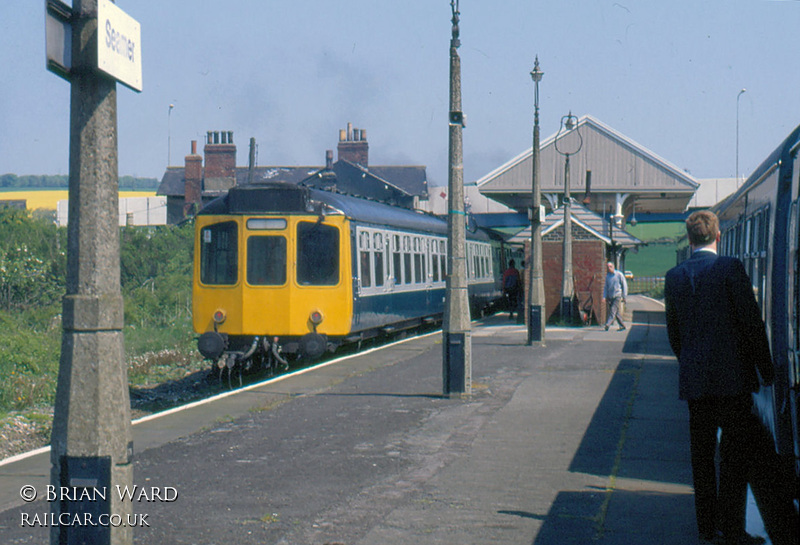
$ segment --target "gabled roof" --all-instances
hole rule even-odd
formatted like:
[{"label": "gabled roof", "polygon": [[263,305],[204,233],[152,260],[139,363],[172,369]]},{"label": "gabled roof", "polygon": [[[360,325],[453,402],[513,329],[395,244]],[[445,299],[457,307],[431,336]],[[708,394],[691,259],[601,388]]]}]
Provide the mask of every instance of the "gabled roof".
[{"label": "gabled roof", "polygon": [[359,165],[346,160],[338,160],[330,169],[324,168],[317,171],[300,182],[299,185],[334,191],[341,194],[395,204],[410,204],[413,200],[413,196],[393,183],[377,175],[371,171]]},{"label": "gabled roof", "polygon": [[[273,181],[296,184],[317,171],[321,167],[313,166],[263,166],[254,168],[254,183],[261,183]],[[166,171],[157,190],[156,195],[175,196],[183,197],[185,193],[185,167],[170,166]],[[246,185],[249,177],[249,167],[236,167],[236,185]]]},{"label": "gabled roof", "polygon": [[[592,209],[601,210],[609,201],[608,196],[619,193],[635,195],[637,211],[678,212],[683,210],[699,185],[694,178],[663,158],[591,116],[587,115],[580,118],[576,129],[583,141],[580,150],[570,156],[570,191],[574,195],[586,192],[586,171],[592,171],[591,185]],[[532,167],[532,147],[478,180],[477,184],[481,193],[518,210],[529,208],[531,203]],[[540,148],[540,163],[541,191],[545,193],[560,193],[564,191],[564,158],[555,147],[557,133],[542,141]],[[563,143],[577,149],[576,130],[559,139],[559,148]]]},{"label": "gabled roof", "polygon": [[[387,185],[400,194],[427,198],[428,194],[426,167],[422,166],[372,166],[367,169],[345,160],[339,160],[334,165],[334,171],[338,177],[347,182],[348,186],[353,186],[353,194],[360,193],[356,188],[356,181],[360,179],[369,179],[369,186]],[[253,183],[284,182],[296,185],[324,171],[324,166],[261,166],[254,169]],[[183,197],[185,193],[185,167],[169,167],[163,176],[157,191],[158,195]],[[236,182],[239,186],[248,184],[249,171],[247,167],[236,167]]]},{"label": "gabled roof", "polygon": [[425,198],[428,196],[428,184],[426,170],[426,166],[413,165],[408,166],[369,166],[368,171],[371,174],[381,179],[389,181],[394,185],[410,195],[419,196]]},{"label": "gabled roof", "polygon": [[[595,213],[577,202],[573,202],[571,206],[571,217],[574,222],[593,235],[607,244],[614,242],[626,248],[639,246],[645,243],[624,230],[617,227],[612,227],[608,219]],[[542,237],[564,225],[564,208],[559,208],[547,215],[542,225]],[[510,239],[510,243],[522,243],[530,239],[531,233],[529,226]]]}]

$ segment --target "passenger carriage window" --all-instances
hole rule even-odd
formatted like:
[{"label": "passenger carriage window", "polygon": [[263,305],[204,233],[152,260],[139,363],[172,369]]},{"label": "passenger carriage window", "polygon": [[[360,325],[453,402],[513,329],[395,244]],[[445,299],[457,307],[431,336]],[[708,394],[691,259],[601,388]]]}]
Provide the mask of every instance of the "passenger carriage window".
[{"label": "passenger carriage window", "polygon": [[361,286],[367,288],[372,286],[371,277],[370,234],[369,232],[361,231],[359,237],[360,267],[360,272]]},{"label": "passenger carriage window", "polygon": [[374,253],[374,267],[375,285],[379,287],[384,285],[384,241],[382,233],[374,233],[373,245]]},{"label": "passenger carriage window", "polygon": [[413,254],[414,266],[415,282],[420,283],[424,282],[423,267],[422,261],[423,255],[421,252],[421,241],[420,237],[414,237],[413,242]]},{"label": "passenger carriage window", "polygon": [[401,240],[399,235],[392,235],[393,243],[392,247],[393,257],[393,265],[395,285],[400,285],[402,282],[402,273]]},{"label": "passenger carriage window", "polygon": [[339,230],[335,227],[318,223],[300,222],[297,227],[297,282],[302,285],[336,285],[339,280]]},{"label": "passenger carriage window", "polygon": [[232,285],[237,282],[238,274],[238,231],[236,222],[225,222],[206,227],[201,230],[201,238],[200,275],[201,283],[212,285]]},{"label": "passenger carriage window", "polygon": [[412,269],[412,255],[411,240],[410,236],[406,235],[407,236],[403,236],[403,248],[404,270],[404,283],[409,284],[413,282]]},{"label": "passenger carriage window", "polygon": [[286,263],[287,259],[286,252],[286,238],[282,236],[250,236],[247,241],[247,282],[252,285],[283,285],[286,281]]},{"label": "passenger carriage window", "polygon": [[420,256],[421,266],[421,275],[418,281],[422,283],[427,283],[427,253],[425,250],[425,241],[423,240],[421,244],[421,252]]}]

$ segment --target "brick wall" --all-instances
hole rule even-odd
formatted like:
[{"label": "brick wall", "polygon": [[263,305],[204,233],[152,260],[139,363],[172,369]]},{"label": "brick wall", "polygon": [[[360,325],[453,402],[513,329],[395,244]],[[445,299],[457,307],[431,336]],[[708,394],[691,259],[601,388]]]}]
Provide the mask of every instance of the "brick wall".
[{"label": "brick wall", "polygon": [[203,176],[202,157],[197,154],[197,142],[193,140],[191,143],[191,154],[185,157],[185,167],[184,171],[185,185],[185,200],[186,206],[184,211],[184,215],[195,213],[195,204],[196,202],[198,210],[201,205],[201,196]]},{"label": "brick wall", "polygon": [[[573,241],[573,270],[574,286],[577,298],[575,305],[581,308],[591,300],[591,309],[594,314],[596,322],[602,323],[604,319],[604,309],[602,303],[602,293],[605,269],[605,243],[600,240],[589,240]],[[548,321],[560,319],[560,311],[563,270],[562,266],[563,248],[563,242],[551,241],[543,241],[542,246],[544,282],[546,303],[545,314]]]},{"label": "brick wall", "polygon": [[221,132],[223,138],[219,138],[220,132],[208,132],[208,141],[204,148],[205,163],[204,182],[203,191],[226,191],[235,185],[236,165],[236,147],[233,143],[232,132]]}]

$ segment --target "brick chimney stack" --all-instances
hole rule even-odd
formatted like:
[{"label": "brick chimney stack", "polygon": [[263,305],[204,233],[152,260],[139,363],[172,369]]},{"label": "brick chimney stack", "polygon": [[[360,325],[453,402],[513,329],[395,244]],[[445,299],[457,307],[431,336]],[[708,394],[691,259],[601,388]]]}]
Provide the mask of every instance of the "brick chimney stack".
[{"label": "brick chimney stack", "polygon": [[184,171],[185,185],[185,197],[184,216],[193,215],[199,208],[202,201],[201,197],[203,176],[202,157],[197,154],[197,141],[191,140],[191,154],[185,157],[185,167]]},{"label": "brick chimney stack", "polygon": [[340,130],[339,141],[337,150],[339,160],[345,160],[359,165],[368,169],[368,152],[369,148],[366,135],[366,130],[353,128],[352,123],[347,123],[347,130]]},{"label": "brick chimney stack", "polygon": [[205,177],[203,190],[207,192],[225,192],[236,185],[236,147],[233,142],[233,131],[207,131],[207,143],[204,148],[205,162]]}]

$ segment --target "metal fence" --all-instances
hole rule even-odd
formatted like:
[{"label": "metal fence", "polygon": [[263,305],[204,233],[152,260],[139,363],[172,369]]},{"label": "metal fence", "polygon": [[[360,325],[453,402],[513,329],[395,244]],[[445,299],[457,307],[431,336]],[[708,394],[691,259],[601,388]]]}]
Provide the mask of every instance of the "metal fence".
[{"label": "metal fence", "polygon": [[635,277],[635,278],[628,280],[628,292],[631,294],[655,294],[653,295],[663,294],[664,284],[664,277]]}]

